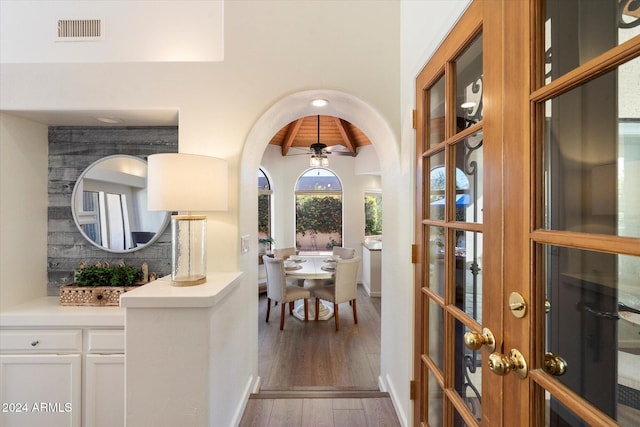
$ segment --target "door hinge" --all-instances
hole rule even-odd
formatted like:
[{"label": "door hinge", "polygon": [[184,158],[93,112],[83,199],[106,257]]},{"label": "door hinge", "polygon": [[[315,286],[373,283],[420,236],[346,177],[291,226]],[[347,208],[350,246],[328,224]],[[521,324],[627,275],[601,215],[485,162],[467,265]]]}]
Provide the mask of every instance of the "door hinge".
[{"label": "door hinge", "polygon": [[418,110],[414,109],[412,111],[412,127],[413,129],[417,129],[417,111]]},{"label": "door hinge", "polygon": [[415,380],[411,380],[410,383],[410,400],[415,400],[416,398],[416,384]]},{"label": "door hinge", "polygon": [[418,245],[414,244],[412,244],[411,249],[411,261],[414,265],[415,264],[418,262]]}]

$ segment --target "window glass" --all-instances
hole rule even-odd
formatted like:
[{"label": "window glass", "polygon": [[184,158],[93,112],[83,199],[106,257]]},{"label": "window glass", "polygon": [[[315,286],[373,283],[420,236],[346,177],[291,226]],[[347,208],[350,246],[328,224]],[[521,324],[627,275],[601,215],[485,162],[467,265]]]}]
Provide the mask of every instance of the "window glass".
[{"label": "window glass", "polygon": [[545,102],[545,165],[544,176],[546,181],[545,214],[545,229],[634,237],[640,237],[640,193],[637,186],[640,178],[640,59],[636,58],[620,67],[554,98]]},{"label": "window glass", "polygon": [[258,240],[260,248],[260,252],[265,252],[271,249],[272,239],[271,199],[272,193],[270,181],[263,170],[259,169],[257,174],[258,182]]},{"label": "window glass", "polygon": [[[640,257],[585,250],[548,245],[539,245],[545,267],[546,295],[548,310],[546,317],[546,350],[545,361],[557,361],[559,357],[565,364],[565,372],[553,371],[558,365],[549,365],[546,369],[558,381],[588,401],[624,426],[638,425],[637,411],[639,407],[638,402],[637,375],[640,370],[640,357],[638,332],[640,328],[640,287],[638,283],[640,272]],[[548,406],[551,416],[573,420],[567,425],[576,425],[574,416],[566,412],[555,398],[551,398]]]},{"label": "window glass", "polygon": [[483,215],[483,175],[484,171],[483,164],[483,132],[478,132],[459,142],[454,145],[454,153],[456,165],[456,196],[455,194],[456,211],[455,220],[467,222],[482,223]]},{"label": "window glass", "polygon": [[429,99],[429,119],[428,123],[429,129],[429,148],[437,145],[445,139],[445,79],[443,75],[429,90],[429,96],[425,99]]},{"label": "window glass", "polygon": [[339,178],[330,170],[322,168],[313,168],[301,175],[296,184],[296,246],[301,254],[324,253],[331,253],[333,246],[342,246],[342,188]]},{"label": "window glass", "polygon": [[365,236],[376,235],[382,235],[382,194],[378,193],[366,192],[364,198],[365,220]]},{"label": "window glass", "polygon": [[456,110],[457,132],[464,129],[483,119],[483,104],[482,100],[483,86],[482,36],[481,33],[464,52],[460,56],[456,61]]},{"label": "window glass", "polygon": [[623,43],[640,34],[640,6],[638,0],[617,0],[605,1],[583,0],[547,0],[545,6],[546,13],[545,32],[545,75],[547,83],[565,74],[616,46]]}]

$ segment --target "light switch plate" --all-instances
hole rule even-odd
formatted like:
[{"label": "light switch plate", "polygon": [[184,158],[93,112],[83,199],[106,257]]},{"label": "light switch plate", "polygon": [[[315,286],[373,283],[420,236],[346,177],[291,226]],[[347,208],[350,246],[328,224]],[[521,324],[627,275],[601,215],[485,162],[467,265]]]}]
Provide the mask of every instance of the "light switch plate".
[{"label": "light switch plate", "polygon": [[245,236],[241,236],[241,254],[245,254],[249,252],[250,248],[250,235],[243,235]]}]

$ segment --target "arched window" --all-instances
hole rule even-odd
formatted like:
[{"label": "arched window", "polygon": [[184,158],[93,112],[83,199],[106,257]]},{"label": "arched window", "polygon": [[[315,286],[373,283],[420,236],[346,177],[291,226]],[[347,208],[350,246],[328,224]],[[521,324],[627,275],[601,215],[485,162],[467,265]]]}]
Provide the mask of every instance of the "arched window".
[{"label": "arched window", "polygon": [[272,192],[270,182],[265,172],[260,168],[257,173],[258,187],[258,239],[260,248],[260,252],[265,252],[271,249],[272,238],[271,199]]},{"label": "arched window", "polygon": [[315,253],[330,252],[334,246],[342,246],[342,186],[338,177],[328,169],[320,168],[314,168],[308,170],[300,176],[296,184],[295,194],[296,200],[296,245],[301,253]]}]

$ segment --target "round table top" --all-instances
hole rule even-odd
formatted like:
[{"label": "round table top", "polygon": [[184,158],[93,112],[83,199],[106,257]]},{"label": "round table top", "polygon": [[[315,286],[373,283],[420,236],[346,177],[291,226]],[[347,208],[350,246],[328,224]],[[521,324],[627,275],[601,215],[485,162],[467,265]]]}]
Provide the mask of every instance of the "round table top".
[{"label": "round table top", "polygon": [[[299,256],[301,262],[297,262],[296,265],[303,268],[287,269],[285,266],[285,272],[287,276],[308,279],[322,279],[331,278],[335,272],[333,271],[323,269],[323,267],[331,267],[333,263],[325,262],[330,258],[327,256]],[[335,264],[333,264],[334,268]]]}]

